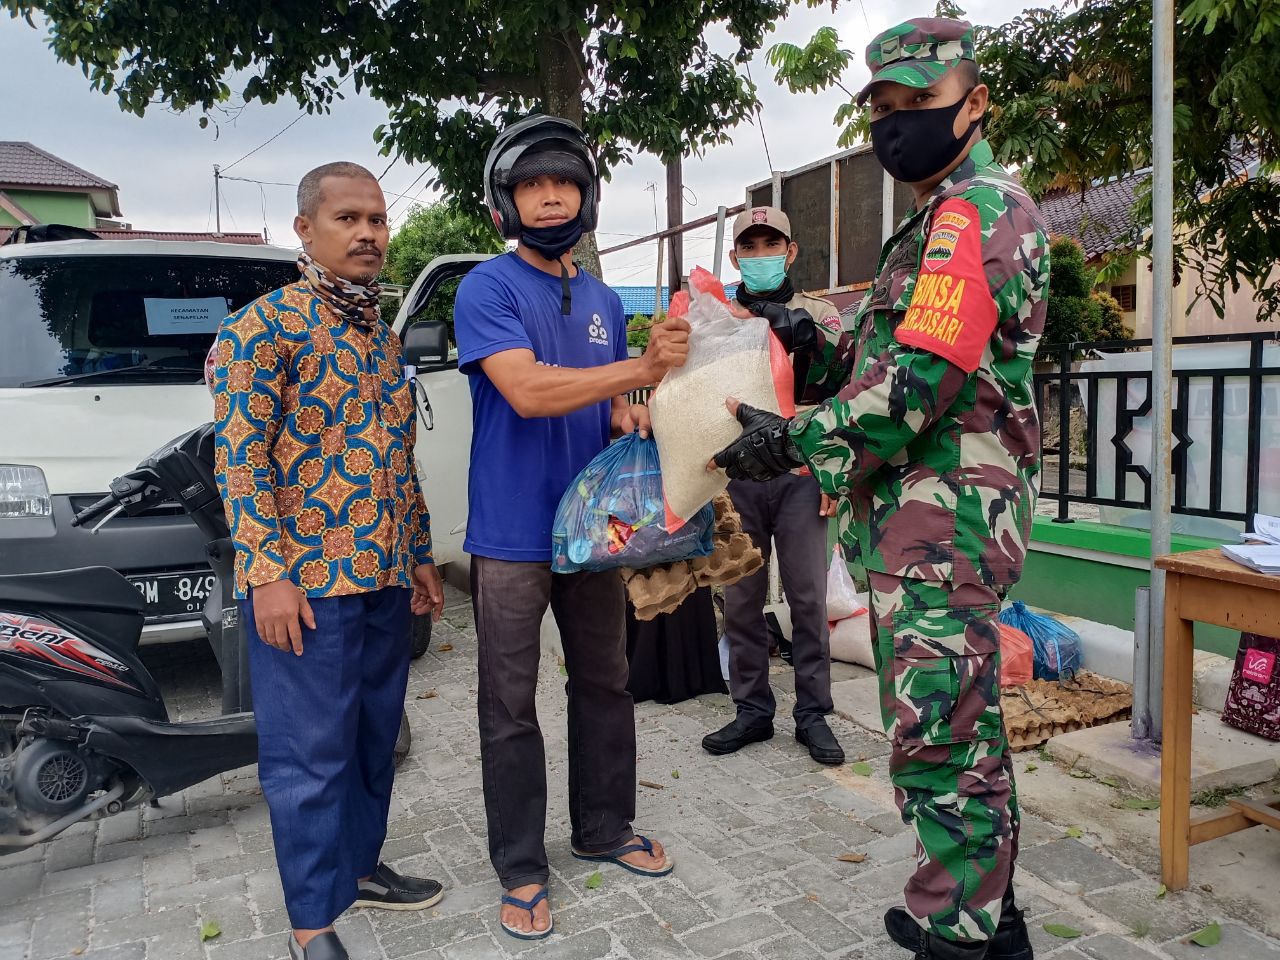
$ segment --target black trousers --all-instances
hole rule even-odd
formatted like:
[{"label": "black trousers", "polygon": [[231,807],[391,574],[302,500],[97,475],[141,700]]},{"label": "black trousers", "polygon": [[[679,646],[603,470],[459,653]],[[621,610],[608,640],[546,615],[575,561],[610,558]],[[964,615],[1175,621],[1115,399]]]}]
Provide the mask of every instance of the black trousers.
[{"label": "black trousers", "polygon": [[583,852],[607,852],[631,841],[636,797],[636,743],[633,699],[627,690],[628,672],[624,618],[625,589],[617,572],[554,574],[547,563],[515,562],[472,556],[471,582],[478,643],[479,673],[478,712],[490,859],[505,889],[548,881],[549,871],[544,839],[547,804],[545,751],[535,703],[540,653],[539,631],[549,604],[561,633],[567,669],[569,792],[572,845]]},{"label": "black trousers", "polygon": [[725,588],[725,631],[729,643],[730,688],[739,716],[751,724],[765,724],[773,720],[776,703],[769,681],[769,635],[764,613],[768,584],[768,562],[776,540],[780,575],[792,621],[792,658],[795,675],[796,699],[794,717],[797,727],[804,727],[832,711],[829,634],[826,616],[827,520],[819,515],[821,490],[813,477],[788,474],[765,483],[732,481],[728,490],[745,529],[766,560],[759,572]]}]

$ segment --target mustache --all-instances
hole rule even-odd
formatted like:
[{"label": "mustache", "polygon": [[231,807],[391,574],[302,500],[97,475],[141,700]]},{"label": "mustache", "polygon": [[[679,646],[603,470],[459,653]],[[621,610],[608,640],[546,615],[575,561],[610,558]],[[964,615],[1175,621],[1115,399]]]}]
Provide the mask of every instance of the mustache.
[{"label": "mustache", "polygon": [[382,251],[375,245],[360,245],[348,251],[348,256],[358,256],[367,254],[371,254],[377,256],[381,256]]}]

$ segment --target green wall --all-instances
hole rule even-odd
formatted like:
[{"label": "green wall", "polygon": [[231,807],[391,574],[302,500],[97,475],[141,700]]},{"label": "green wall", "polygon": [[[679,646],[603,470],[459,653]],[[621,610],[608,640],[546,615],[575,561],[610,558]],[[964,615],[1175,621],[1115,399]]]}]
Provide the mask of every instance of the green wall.
[{"label": "green wall", "polygon": [[[1034,520],[1031,547],[1027,557],[1022,581],[1012,590],[1010,597],[1041,608],[1133,630],[1136,588],[1150,585],[1149,571],[1107,561],[1111,558],[1129,558],[1148,562],[1150,555],[1150,532],[1087,521],[1059,524],[1045,517]],[[1196,647],[1234,658],[1240,633],[1209,625],[1196,624]],[[1173,553],[1218,547],[1222,542],[1175,534],[1172,539]]]},{"label": "green wall", "polygon": [[[8,189],[4,192],[17,204],[29,213],[37,223],[56,223],[85,228],[93,228],[97,222],[88,194],[79,193],[43,192]],[[15,226],[19,223],[5,211],[0,209],[0,226]]]},{"label": "green wall", "polygon": [[[1011,590],[1010,600],[1020,600],[1042,609],[1134,630],[1135,589],[1150,585],[1149,571],[1116,563],[1117,557],[1149,561],[1150,543],[1148,531],[1087,521],[1059,524],[1048,518],[1036,518],[1022,580]],[[1196,624],[1196,648],[1235,658],[1240,633],[1211,625]],[[1173,553],[1220,547],[1221,541],[1175,534],[1172,539]],[[865,590],[865,576],[860,566],[851,563],[850,569],[861,590]],[[835,544],[835,522],[828,528],[828,551]]]}]

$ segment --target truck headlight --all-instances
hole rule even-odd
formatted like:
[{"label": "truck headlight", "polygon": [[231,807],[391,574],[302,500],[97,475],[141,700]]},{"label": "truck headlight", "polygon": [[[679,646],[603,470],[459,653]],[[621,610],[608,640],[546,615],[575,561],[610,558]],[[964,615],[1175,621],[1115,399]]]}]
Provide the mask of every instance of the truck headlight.
[{"label": "truck headlight", "polygon": [[0,519],[13,518],[47,517],[51,515],[51,500],[45,476],[39,467],[30,465],[0,464]]}]

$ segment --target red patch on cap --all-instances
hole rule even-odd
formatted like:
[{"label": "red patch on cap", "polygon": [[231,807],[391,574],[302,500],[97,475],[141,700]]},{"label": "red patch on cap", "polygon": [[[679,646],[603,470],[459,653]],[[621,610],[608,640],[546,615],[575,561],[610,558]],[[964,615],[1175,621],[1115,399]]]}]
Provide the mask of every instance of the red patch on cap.
[{"label": "red patch on cap", "polygon": [[752,224],[760,224],[767,223],[768,215],[768,211],[763,208],[757,208],[752,210]]}]

